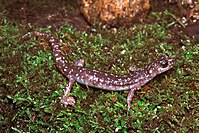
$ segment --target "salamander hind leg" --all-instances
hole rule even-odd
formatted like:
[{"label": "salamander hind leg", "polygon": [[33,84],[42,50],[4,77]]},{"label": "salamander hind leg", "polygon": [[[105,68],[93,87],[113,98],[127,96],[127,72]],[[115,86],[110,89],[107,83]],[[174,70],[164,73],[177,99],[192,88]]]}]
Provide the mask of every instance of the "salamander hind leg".
[{"label": "salamander hind leg", "polygon": [[130,109],[131,102],[132,100],[132,96],[133,98],[135,91],[139,88],[133,88],[133,90],[132,88],[128,94],[127,100],[128,112]]},{"label": "salamander hind leg", "polygon": [[132,72],[134,72],[138,70],[133,66],[129,66],[129,70]]},{"label": "salamander hind leg", "polygon": [[63,91],[63,95],[61,101],[61,105],[64,105],[62,106],[67,107],[67,105],[69,105],[74,106],[75,104],[75,99],[72,97],[67,95],[70,93],[70,92],[73,85],[75,81],[74,79],[69,79],[69,83]]},{"label": "salamander hind leg", "polygon": [[131,67],[130,65],[129,70],[131,74],[135,74],[137,70],[136,67],[132,66]]},{"label": "salamander hind leg", "polygon": [[[63,91],[63,95],[61,100],[61,104],[65,106],[63,107],[67,107],[67,105],[69,105],[74,106],[75,104],[75,99],[73,97],[69,96],[68,96],[75,81],[72,77],[71,80],[69,77],[69,83]],[[81,59],[75,62],[75,66],[79,66],[83,67],[84,65],[84,61],[85,60]]]},{"label": "salamander hind leg", "polygon": [[81,59],[75,62],[76,67],[77,66],[79,66],[83,67],[84,65],[84,59]]}]

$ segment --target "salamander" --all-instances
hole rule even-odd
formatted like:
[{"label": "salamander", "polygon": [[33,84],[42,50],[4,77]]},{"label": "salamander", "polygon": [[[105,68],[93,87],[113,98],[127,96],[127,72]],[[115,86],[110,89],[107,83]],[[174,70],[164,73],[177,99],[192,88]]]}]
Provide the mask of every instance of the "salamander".
[{"label": "salamander", "polygon": [[61,52],[61,50],[59,47],[59,41],[54,38],[51,34],[48,34],[36,31],[31,31],[24,35],[23,38],[28,35],[34,35],[40,37],[41,37],[47,40],[51,46],[53,51],[53,56],[56,63],[57,68],[69,79],[69,82],[66,87],[63,91],[63,95],[61,99],[61,103],[65,108],[69,105],[75,106],[75,99],[69,95],[72,87],[75,82],[93,87],[111,91],[119,91],[130,90],[127,97],[127,105],[129,111],[131,103],[134,92],[158,75],[170,69],[174,66],[175,62],[175,58],[171,58],[166,54],[164,54],[143,68],[138,70],[133,67],[130,67],[130,73],[128,74],[115,74],[102,71],[90,68],[88,68],[84,67],[84,61],[85,60],[81,59],[73,64],[67,62]]}]

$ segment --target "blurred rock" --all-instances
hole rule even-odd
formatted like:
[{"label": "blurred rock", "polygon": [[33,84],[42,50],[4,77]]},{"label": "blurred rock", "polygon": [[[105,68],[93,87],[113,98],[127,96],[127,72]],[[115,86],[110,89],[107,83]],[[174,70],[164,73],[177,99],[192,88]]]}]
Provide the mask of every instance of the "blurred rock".
[{"label": "blurred rock", "polygon": [[80,7],[80,10],[81,12],[84,16],[87,21],[92,25],[105,25],[113,27],[128,25],[132,24],[133,22],[137,22],[142,21],[148,12],[150,8],[150,5],[149,0],[77,0]]}]

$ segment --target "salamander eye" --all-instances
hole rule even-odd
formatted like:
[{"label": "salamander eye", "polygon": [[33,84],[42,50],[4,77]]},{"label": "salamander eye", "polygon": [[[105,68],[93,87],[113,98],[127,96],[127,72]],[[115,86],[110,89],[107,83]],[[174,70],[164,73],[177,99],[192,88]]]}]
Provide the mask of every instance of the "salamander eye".
[{"label": "salamander eye", "polygon": [[166,68],[168,65],[168,61],[162,60],[164,61],[160,61],[160,64],[162,68]]}]

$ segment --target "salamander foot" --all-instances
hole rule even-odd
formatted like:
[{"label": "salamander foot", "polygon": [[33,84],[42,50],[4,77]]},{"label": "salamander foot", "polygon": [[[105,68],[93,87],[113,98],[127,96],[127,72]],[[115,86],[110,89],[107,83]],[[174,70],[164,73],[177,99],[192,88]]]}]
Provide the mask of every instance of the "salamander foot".
[{"label": "salamander foot", "polygon": [[61,105],[63,105],[65,107],[69,106],[67,105],[74,106],[75,104],[75,99],[74,98],[70,96],[71,97],[68,97],[64,95],[63,94],[61,101]]}]

